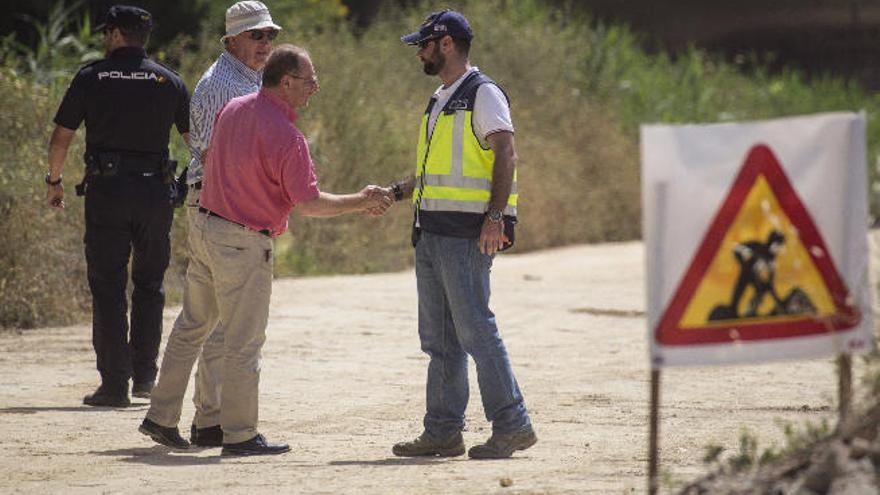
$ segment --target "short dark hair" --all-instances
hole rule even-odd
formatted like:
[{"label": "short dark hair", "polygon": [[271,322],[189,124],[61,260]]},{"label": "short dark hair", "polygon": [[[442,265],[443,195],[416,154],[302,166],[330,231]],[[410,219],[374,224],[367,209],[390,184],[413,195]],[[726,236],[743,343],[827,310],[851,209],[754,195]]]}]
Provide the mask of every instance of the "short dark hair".
[{"label": "short dark hair", "polygon": [[302,63],[302,59],[309,56],[305,49],[289,44],[282,44],[275,48],[270,55],[263,70],[262,81],[264,87],[277,87],[280,83],[283,75],[290,73],[296,73],[299,69]]},{"label": "short dark hair", "polygon": [[468,56],[471,45],[471,40],[462,38],[457,38],[453,37],[452,39],[457,51],[463,55]]},{"label": "short dark hair", "polygon": [[146,46],[149,40],[150,34],[150,29],[135,30],[131,30],[116,26],[108,25],[106,29],[117,28],[125,41],[128,45],[140,47],[142,48]]}]

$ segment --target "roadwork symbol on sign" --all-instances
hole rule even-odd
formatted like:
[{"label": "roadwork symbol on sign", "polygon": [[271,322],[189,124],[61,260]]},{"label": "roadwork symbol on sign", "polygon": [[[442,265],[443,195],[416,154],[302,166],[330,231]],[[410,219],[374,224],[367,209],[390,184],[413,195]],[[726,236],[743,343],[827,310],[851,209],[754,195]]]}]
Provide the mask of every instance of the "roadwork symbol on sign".
[{"label": "roadwork symbol on sign", "polygon": [[748,152],[747,157],[656,328],[656,338],[660,343],[671,346],[769,340],[829,333],[854,327],[860,322],[861,317],[814,222],[770,148],[765,145],[756,145]]}]

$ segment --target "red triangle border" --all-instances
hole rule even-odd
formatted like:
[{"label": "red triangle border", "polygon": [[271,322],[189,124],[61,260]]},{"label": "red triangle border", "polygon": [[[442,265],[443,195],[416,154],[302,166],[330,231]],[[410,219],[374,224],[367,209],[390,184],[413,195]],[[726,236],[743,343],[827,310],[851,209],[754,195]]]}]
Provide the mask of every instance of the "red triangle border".
[{"label": "red triangle border", "polygon": [[[822,237],[774,154],[766,144],[758,144],[751,148],[725,200],[712,221],[690,265],[656,327],[655,338],[658,343],[669,346],[730,343],[737,341],[755,341],[807,336],[848,329],[857,325],[861,319],[860,311],[847,302],[848,292],[836,268]],[[834,315],[821,318],[809,317],[781,322],[748,323],[740,321],[727,326],[717,325],[683,329],[677,325],[720,247],[721,243],[760,174],[765,176],[781,207],[798,231],[812,260],[827,286],[837,311]],[[818,247],[826,255],[817,258],[810,247]]]}]

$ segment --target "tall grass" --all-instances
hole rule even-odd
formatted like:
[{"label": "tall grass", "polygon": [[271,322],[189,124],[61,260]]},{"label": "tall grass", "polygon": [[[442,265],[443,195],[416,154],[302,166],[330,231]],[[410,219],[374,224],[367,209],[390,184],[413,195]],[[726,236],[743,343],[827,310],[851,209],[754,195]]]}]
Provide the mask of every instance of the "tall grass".
[{"label": "tall grass", "polygon": [[630,139],[636,139],[639,124],[648,122],[681,123],[719,122],[752,120],[829,111],[867,111],[868,157],[872,165],[869,170],[869,183],[875,185],[869,194],[872,216],[880,217],[880,198],[876,187],[880,163],[880,120],[878,116],[880,97],[865,91],[857,82],[832,77],[828,75],[807,79],[802,72],[791,68],[772,73],[757,62],[757,56],[738,56],[731,64],[692,46],[674,58],[666,54],[649,55],[638,48],[638,37],[624,27],[600,25],[594,29],[585,31],[585,36],[589,41],[579,60],[586,86],[602,101],[614,109]]},{"label": "tall grass", "polygon": [[[470,59],[505,89],[511,98],[518,154],[521,198],[516,252],[574,243],[638,238],[640,232],[637,131],[640,122],[695,122],[748,119],[827,110],[869,110],[871,156],[877,148],[876,100],[852,84],[831,78],[809,81],[795,70],[773,75],[761,69],[745,71],[737,64],[724,63],[695,48],[676,58],[642,52],[636,36],[622,26],[596,25],[568,11],[547,9],[538,0],[449,2],[468,15],[476,34]],[[309,139],[323,191],[351,192],[369,183],[386,183],[414,172],[417,127],[427,100],[440,81],[424,75],[414,49],[401,44],[398,37],[416,27],[430,7],[385,11],[373,25],[355,34],[336,15],[318,14],[308,23],[278,0],[275,19],[286,28],[276,43],[291,42],[310,49],[322,87],[297,122]],[[43,206],[46,143],[52,117],[63,90],[44,83],[16,57],[0,56],[7,68],[0,75],[0,113],[0,151],[10,158],[0,175],[0,326],[24,327],[58,323],[81,317],[88,304],[82,252],[82,201],[69,196],[67,212],[57,212]],[[355,273],[402,269],[412,264],[409,232],[412,214],[408,204],[401,204],[379,219],[357,216],[328,219],[306,219],[292,214],[290,232],[276,241],[276,271],[279,276],[324,273]],[[156,54],[174,63],[191,88],[221,51],[215,18],[197,38],[181,38]],[[166,277],[169,288],[178,287],[185,265],[185,222],[179,217],[174,226],[172,267]],[[72,184],[77,171],[82,132],[69,156],[65,184]],[[171,152],[181,161],[188,159],[182,143],[174,138]]]},{"label": "tall grass", "polygon": [[[46,190],[41,178],[45,171],[46,144],[54,109],[47,88],[3,68],[0,72],[0,121],[0,156],[4,156],[4,164],[0,169],[0,326],[25,328],[52,323],[69,323],[82,316],[89,304],[82,251],[82,202],[67,198],[68,209],[59,211],[44,206]],[[65,175],[66,194],[73,194],[72,186],[78,178],[76,168],[72,167],[71,173]],[[72,156],[82,155],[83,141],[79,136],[71,148]]]}]

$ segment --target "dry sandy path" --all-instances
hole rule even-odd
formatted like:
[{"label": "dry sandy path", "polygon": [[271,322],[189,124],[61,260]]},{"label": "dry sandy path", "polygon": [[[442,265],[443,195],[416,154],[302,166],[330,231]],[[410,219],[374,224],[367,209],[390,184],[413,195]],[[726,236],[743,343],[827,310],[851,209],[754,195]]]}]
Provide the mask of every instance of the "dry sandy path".
[{"label": "dry sandy path", "polygon": [[[536,446],[506,461],[473,461],[465,459],[402,459],[391,456],[390,445],[419,433],[427,358],[420,352],[416,329],[416,298],[413,272],[280,280],[275,282],[261,384],[261,429],[270,439],[289,441],[294,452],[269,458],[220,459],[218,448],[175,453],[152,443],[136,431],[148,405],[143,399],[124,411],[81,407],[81,398],[97,383],[88,325],[0,334],[0,493],[143,493],[174,492],[414,494],[443,493],[643,493],[645,485],[649,372],[644,315],[643,248],[640,242],[576,247],[497,258],[493,272],[493,305],[540,439]],[[664,375],[661,439],[663,469],[672,479],[684,480],[702,472],[702,447],[715,442],[735,451],[742,426],[749,428],[766,444],[783,438],[775,419],[795,422],[834,420],[835,379],[830,359],[767,365],[668,370]],[[472,368],[472,395],[465,441],[470,445],[488,436]],[[181,425],[187,430],[193,412],[188,393]],[[168,308],[165,323],[166,333],[179,308]],[[511,478],[511,487],[500,487],[500,478]]]}]

